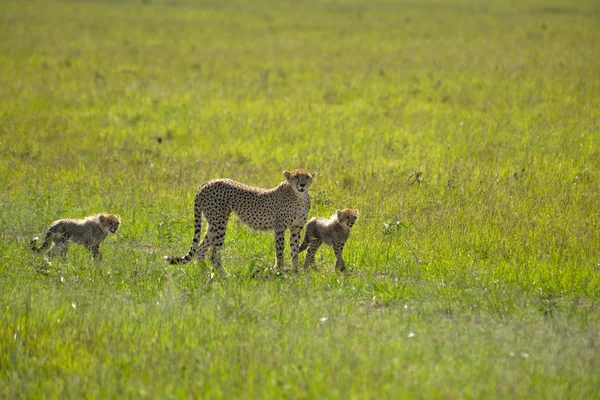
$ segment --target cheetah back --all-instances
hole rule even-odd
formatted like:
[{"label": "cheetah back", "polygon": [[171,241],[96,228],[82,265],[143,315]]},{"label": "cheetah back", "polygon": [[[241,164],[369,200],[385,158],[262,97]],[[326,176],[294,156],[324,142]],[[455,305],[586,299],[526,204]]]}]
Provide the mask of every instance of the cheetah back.
[{"label": "cheetah back", "polygon": [[307,218],[310,205],[310,199],[307,194],[306,199],[299,199],[285,181],[274,189],[266,189],[249,186],[229,179],[218,179],[206,183],[200,188],[197,198],[198,204],[203,211],[208,223],[218,223],[228,216],[233,211],[241,221],[256,230],[269,230],[279,228],[286,228],[296,225],[303,225]]}]

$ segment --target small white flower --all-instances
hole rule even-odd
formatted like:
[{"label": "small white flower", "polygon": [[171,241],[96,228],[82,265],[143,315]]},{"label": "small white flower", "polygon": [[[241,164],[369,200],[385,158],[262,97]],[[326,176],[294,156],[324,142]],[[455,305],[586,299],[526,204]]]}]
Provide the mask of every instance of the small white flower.
[{"label": "small white flower", "polygon": [[524,358],[528,358],[529,356],[529,354],[527,353],[521,353],[520,355]]},{"label": "small white flower", "polygon": [[322,317],[321,319],[320,317],[320,322],[326,322],[328,319],[328,317]]},{"label": "small white flower", "polygon": [[409,338],[411,338],[415,336],[416,335],[412,332],[409,332],[408,335]]},{"label": "small white flower", "polygon": [[71,306],[73,309],[76,309],[77,307],[75,303],[72,303]]}]

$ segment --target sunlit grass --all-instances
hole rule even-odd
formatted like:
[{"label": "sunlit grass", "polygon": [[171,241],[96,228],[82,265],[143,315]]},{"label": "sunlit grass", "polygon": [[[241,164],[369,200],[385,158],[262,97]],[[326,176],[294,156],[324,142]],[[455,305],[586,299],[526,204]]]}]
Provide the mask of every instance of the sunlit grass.
[{"label": "sunlit grass", "polygon": [[[600,265],[600,176],[598,8],[594,1],[458,2],[351,1],[265,2],[154,1],[4,2],[0,15],[0,398],[154,397],[253,398],[594,398],[600,389],[598,352]],[[273,233],[256,233],[232,217],[222,255],[229,276],[214,275],[210,266],[196,261],[184,266],[166,266],[163,255],[182,255],[189,247],[193,231],[193,200],[197,187],[210,178],[227,177],[260,187],[273,187],[283,180],[282,171],[300,167],[319,172],[312,188],[311,216],[330,216],[338,208],[358,208],[361,214],[344,253],[350,274],[335,274],[332,249],[319,250],[316,270],[276,274],[266,269],[274,263]],[[46,261],[30,252],[26,243],[59,217],[82,217],[99,212],[120,213],[123,227],[102,244],[103,261],[94,263],[84,249],[72,245],[68,258]]]}]

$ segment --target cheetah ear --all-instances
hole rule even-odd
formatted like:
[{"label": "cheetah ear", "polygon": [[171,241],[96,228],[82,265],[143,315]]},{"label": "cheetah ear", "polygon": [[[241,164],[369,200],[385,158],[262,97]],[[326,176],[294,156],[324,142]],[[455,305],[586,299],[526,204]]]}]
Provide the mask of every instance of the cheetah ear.
[{"label": "cheetah ear", "polygon": [[339,209],[337,209],[336,212],[337,217],[340,218],[342,215],[342,211]]},{"label": "cheetah ear", "polygon": [[121,220],[121,216],[119,214],[115,214],[116,219],[120,222]]},{"label": "cheetah ear", "polygon": [[358,216],[360,214],[358,209],[353,210],[355,211]]},{"label": "cheetah ear", "polygon": [[284,169],[283,174],[286,180],[289,180],[290,174],[291,173],[286,170],[285,171]]},{"label": "cheetah ear", "polygon": [[311,178],[315,178],[317,174],[318,173],[314,172],[310,174],[311,176]]},{"label": "cheetah ear", "polygon": [[104,223],[106,218],[105,217],[103,214],[100,214],[99,217],[99,221],[102,223]]}]

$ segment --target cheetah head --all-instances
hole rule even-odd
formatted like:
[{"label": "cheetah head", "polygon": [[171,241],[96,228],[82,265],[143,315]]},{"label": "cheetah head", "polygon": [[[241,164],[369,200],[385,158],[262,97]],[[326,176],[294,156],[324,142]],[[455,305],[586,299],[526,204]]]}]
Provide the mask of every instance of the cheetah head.
[{"label": "cheetah head", "polygon": [[357,220],[359,215],[359,209],[350,209],[346,208],[341,210],[336,210],[336,215],[339,223],[344,227],[351,228]]},{"label": "cheetah head", "polygon": [[308,192],[309,187],[313,179],[316,175],[316,173],[310,173],[306,170],[302,169],[297,169],[291,172],[284,171],[284,176],[288,182],[295,192],[300,193]]},{"label": "cheetah head", "polygon": [[114,214],[103,214],[99,216],[99,220],[102,226],[102,229],[108,232],[112,233],[116,233],[121,223],[121,219],[120,215]]}]

